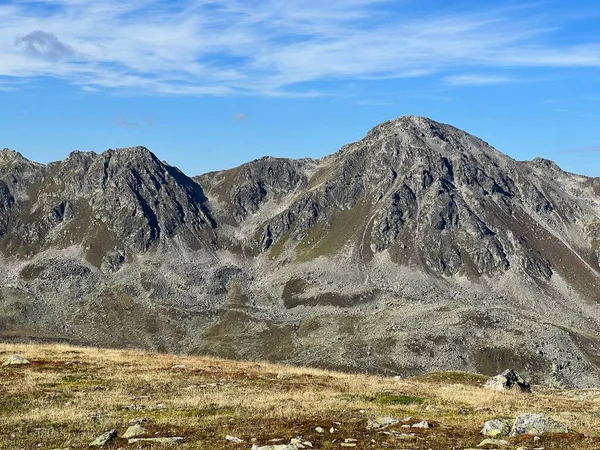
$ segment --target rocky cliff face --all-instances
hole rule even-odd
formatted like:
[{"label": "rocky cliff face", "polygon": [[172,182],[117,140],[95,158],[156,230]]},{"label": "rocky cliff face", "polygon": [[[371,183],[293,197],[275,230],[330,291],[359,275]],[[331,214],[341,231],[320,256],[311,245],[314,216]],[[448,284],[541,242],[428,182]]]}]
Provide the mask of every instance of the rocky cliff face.
[{"label": "rocky cliff face", "polygon": [[366,137],[321,160],[260,159],[230,170],[190,178],[160,161],[145,148],[110,150],[102,154],[74,152],[64,161],[40,166],[7,149],[0,156],[0,338],[66,339],[75,342],[218,354],[236,358],[266,359],[355,370],[410,374],[436,369],[468,369],[493,374],[509,365],[542,382],[595,385],[600,371],[599,311],[600,291],[600,181],[564,172],[549,160],[516,162],[479,139],[453,127],[419,117],[404,117],[376,126]]}]

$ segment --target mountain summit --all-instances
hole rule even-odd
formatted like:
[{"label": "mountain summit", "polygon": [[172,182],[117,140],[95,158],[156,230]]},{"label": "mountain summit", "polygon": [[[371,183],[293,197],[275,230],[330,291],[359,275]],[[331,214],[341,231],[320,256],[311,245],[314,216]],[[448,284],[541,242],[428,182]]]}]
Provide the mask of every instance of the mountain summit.
[{"label": "mountain summit", "polygon": [[49,339],[83,343],[217,354],[223,356],[406,375],[441,369],[475,370],[492,375],[510,366],[540,382],[582,386],[596,385],[600,369],[600,341],[598,337],[600,289],[600,180],[568,173],[546,159],[518,163],[465,131],[421,117],[407,116],[378,125],[360,140],[321,160],[262,158],[235,168],[190,178],[141,147],[111,150],[101,154],[74,152],[64,161],[40,166],[9,150],[0,151],[0,337],[4,339]]}]

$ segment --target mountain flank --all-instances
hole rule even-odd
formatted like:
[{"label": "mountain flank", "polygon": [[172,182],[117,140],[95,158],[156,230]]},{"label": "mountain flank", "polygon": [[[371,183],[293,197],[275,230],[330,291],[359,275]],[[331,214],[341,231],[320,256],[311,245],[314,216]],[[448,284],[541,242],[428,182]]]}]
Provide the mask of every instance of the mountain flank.
[{"label": "mountain flank", "polygon": [[325,158],[293,160],[265,157],[232,169],[191,177],[161,161],[144,147],[110,150],[101,154],[74,152],[64,161],[41,166],[8,149],[0,152],[0,339],[41,340],[205,354],[407,376],[438,370],[468,370],[493,375],[511,366],[537,383],[583,387],[597,385],[600,373],[599,306],[600,298],[600,180],[565,172],[549,160],[515,161],[478,138],[456,128],[421,117],[407,116],[378,125],[360,140]]}]

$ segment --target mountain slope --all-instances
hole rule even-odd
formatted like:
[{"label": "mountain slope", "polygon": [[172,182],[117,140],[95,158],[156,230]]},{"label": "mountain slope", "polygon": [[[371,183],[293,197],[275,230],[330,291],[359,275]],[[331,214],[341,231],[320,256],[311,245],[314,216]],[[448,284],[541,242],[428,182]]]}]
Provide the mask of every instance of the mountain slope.
[{"label": "mountain slope", "polygon": [[516,162],[479,139],[453,127],[412,115],[378,125],[362,139],[321,160],[260,159],[232,169],[191,178],[159,161],[145,148],[125,149],[96,154],[74,153],[65,161],[44,166],[32,163],[11,151],[0,152],[0,244],[5,270],[0,299],[0,336],[62,339],[78,342],[219,354],[230,357],[264,359],[354,370],[414,374],[434,369],[463,369],[492,373],[511,364],[539,381],[578,385],[595,384],[600,368],[600,343],[597,336],[600,293],[600,180],[567,173],[548,160]]}]

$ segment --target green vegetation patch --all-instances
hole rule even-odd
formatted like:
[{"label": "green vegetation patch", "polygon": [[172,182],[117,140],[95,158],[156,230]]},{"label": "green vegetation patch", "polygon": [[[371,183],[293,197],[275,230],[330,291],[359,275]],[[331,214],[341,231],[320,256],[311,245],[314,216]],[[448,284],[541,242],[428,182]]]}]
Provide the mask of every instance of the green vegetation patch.
[{"label": "green vegetation patch", "polygon": [[428,400],[426,398],[386,392],[382,392],[374,395],[354,394],[344,394],[342,397],[346,400],[351,402],[362,401],[371,403],[375,403],[382,406],[398,406],[419,405],[424,403]]},{"label": "green vegetation patch", "polygon": [[370,210],[370,204],[366,201],[362,201],[350,209],[338,211],[329,221],[322,221],[318,223],[310,230],[308,234],[296,247],[297,262],[307,262],[322,256],[335,254],[345,246],[349,240],[363,228],[366,224]]},{"label": "green vegetation patch", "polygon": [[276,259],[280,257],[285,249],[285,245],[288,241],[292,233],[292,227],[287,232],[276,241],[270,248],[269,255],[271,259]]},{"label": "green vegetation patch", "polygon": [[216,404],[211,404],[205,407],[188,409],[178,410],[177,415],[184,417],[205,418],[209,417],[222,416],[236,416],[240,413],[235,408]]},{"label": "green vegetation patch", "polygon": [[95,387],[100,386],[102,382],[101,380],[95,380],[90,377],[86,375],[73,374],[62,377],[61,383],[64,388],[71,389],[75,389]]},{"label": "green vegetation patch", "polygon": [[5,415],[9,415],[14,413],[18,411],[28,411],[31,407],[31,402],[28,398],[24,398],[20,396],[16,396],[2,395],[0,398],[0,416]]},{"label": "green vegetation patch", "polygon": [[422,404],[427,400],[424,398],[405,395],[399,395],[387,393],[378,394],[373,401],[384,406],[409,405],[417,405]]}]

